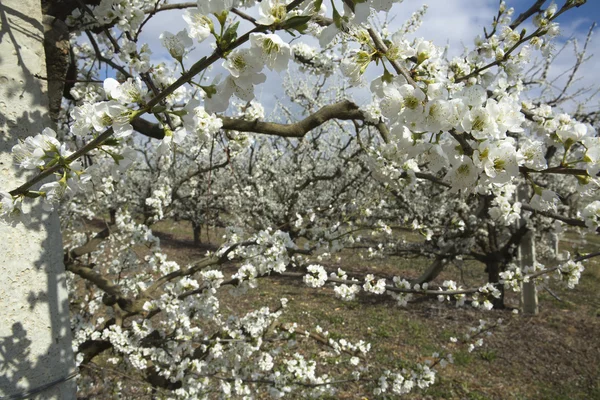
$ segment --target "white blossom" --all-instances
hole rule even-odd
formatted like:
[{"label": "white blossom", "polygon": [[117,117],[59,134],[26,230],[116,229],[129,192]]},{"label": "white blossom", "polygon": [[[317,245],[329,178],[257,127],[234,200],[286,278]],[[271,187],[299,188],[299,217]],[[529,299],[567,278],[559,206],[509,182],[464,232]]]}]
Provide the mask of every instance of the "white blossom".
[{"label": "white blossom", "polygon": [[185,28],[176,34],[175,35],[170,32],[166,31],[160,35],[160,39],[162,44],[168,51],[171,56],[175,59],[181,62],[184,56],[193,43]]},{"label": "white blossom", "polygon": [[251,46],[259,51],[263,63],[270,69],[280,72],[287,68],[291,55],[291,47],[286,43],[276,34],[251,33],[250,40]]},{"label": "white blossom", "polygon": [[199,42],[203,41],[210,36],[213,26],[212,22],[209,17],[205,16],[208,14],[200,11],[200,9],[196,10],[188,10],[184,11],[183,18],[187,22],[189,30],[189,37],[195,39]]},{"label": "white blossom", "polygon": [[323,286],[327,280],[327,273],[322,266],[313,264],[308,266],[307,270],[309,274],[304,275],[303,279],[305,284],[310,287],[314,288]]}]

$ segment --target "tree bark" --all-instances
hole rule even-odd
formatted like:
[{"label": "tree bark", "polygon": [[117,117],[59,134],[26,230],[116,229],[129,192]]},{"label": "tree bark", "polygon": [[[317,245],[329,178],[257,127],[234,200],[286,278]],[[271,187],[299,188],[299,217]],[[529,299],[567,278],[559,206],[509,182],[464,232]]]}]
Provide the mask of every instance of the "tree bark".
[{"label": "tree bark", "polygon": [[504,285],[498,284],[500,280],[500,272],[502,272],[502,268],[503,262],[500,260],[494,259],[486,261],[486,270],[488,274],[488,282],[496,285],[501,294],[499,298],[491,298],[490,301],[492,302],[494,309],[505,309],[504,300]]},{"label": "tree bark", "polygon": [[[0,274],[3,278],[0,284],[0,397],[38,399],[74,399],[76,390],[74,361],[72,352],[70,322],[60,227],[57,214],[45,212],[38,202],[27,202],[23,207],[29,214],[24,222],[15,221],[9,225],[0,223]],[[43,22],[40,0],[1,0],[0,5],[0,190],[10,190],[25,182],[30,175],[14,168],[11,152],[13,146],[28,136],[37,134],[50,125],[46,82],[35,77],[46,77]]]},{"label": "tree bark", "polygon": [[[518,259],[519,265],[522,270],[535,264],[536,260],[535,244],[533,232],[529,229],[526,228],[527,222],[522,216],[519,224],[521,227],[527,229],[525,234],[519,244],[518,251]],[[537,315],[539,311],[538,306],[537,289],[534,282],[524,282],[522,286],[521,297],[521,302],[522,310],[525,314],[532,315]],[[522,185],[518,189],[518,197],[521,202],[525,202],[529,197],[529,191],[528,186]]]},{"label": "tree bark", "polygon": [[201,229],[202,225],[197,223],[193,221],[192,224],[193,233],[194,243],[195,246],[199,246],[202,243],[201,238]]}]

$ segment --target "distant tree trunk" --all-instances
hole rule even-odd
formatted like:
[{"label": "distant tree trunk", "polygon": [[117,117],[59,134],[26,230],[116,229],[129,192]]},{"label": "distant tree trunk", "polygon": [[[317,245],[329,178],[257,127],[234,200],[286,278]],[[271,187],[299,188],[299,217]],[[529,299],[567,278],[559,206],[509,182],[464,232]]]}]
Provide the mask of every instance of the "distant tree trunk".
[{"label": "distant tree trunk", "polygon": [[553,255],[556,259],[559,255],[559,237],[557,233],[555,232],[551,232],[547,235],[549,235],[549,240]]},{"label": "distant tree trunk", "polygon": [[498,284],[500,280],[500,273],[502,270],[503,260],[497,259],[494,259],[486,261],[486,270],[488,274],[488,282],[496,285],[501,294],[499,298],[494,298],[490,299],[495,309],[504,309],[504,285]]},{"label": "distant tree trunk", "polygon": [[[522,286],[521,297],[521,302],[522,310],[525,314],[532,315],[537,315],[539,311],[538,305],[537,290],[535,283],[531,281],[529,282],[524,282]],[[536,260],[535,245],[533,232],[529,230],[520,245],[518,251],[519,256],[518,258],[519,266],[523,269],[527,267],[530,267],[535,264]]]},{"label": "distant tree trunk", "polygon": [[[521,241],[518,248],[518,259],[519,265],[522,270],[527,267],[531,267],[535,264],[536,260],[534,233],[529,228]],[[537,315],[539,311],[538,306],[537,289],[534,282],[525,282],[522,284],[521,297],[521,305],[523,313],[530,315]],[[518,189],[518,197],[520,201],[526,201],[529,197],[529,187],[526,185],[521,185]],[[526,221],[522,216],[519,225],[525,228],[526,224]]]},{"label": "distant tree trunk", "polygon": [[444,269],[447,264],[448,264],[448,260],[442,257],[443,256],[439,256],[435,258],[435,259],[423,274],[413,280],[410,281],[412,287],[417,284],[421,285],[424,283],[428,283],[435,279]]},{"label": "distant tree trunk", "polygon": [[[23,207],[30,210],[26,222],[12,225],[0,224],[0,311],[0,398],[55,399],[75,399],[76,393],[74,361],[72,350],[69,309],[59,220],[56,212],[45,212],[38,201],[28,202]],[[45,81],[35,76],[46,77],[43,40],[44,34],[40,0],[0,0],[0,190],[12,190],[32,175],[15,170],[10,150],[18,141],[39,133],[51,124],[48,114],[48,96]]]},{"label": "distant tree trunk", "polygon": [[426,282],[428,283],[434,280],[444,269],[448,264],[453,257],[451,254],[454,252],[454,245],[448,245],[440,250],[439,254],[424,273],[410,282],[412,287],[417,284],[421,285]]},{"label": "distant tree trunk", "polygon": [[146,204],[146,202],[144,202],[142,211],[144,219],[144,223],[146,224],[151,222],[153,223],[155,222],[153,217],[154,215],[154,213],[151,207]]},{"label": "distant tree trunk", "polygon": [[201,229],[202,225],[194,221],[192,221],[192,227],[193,231],[194,243],[195,246],[199,246],[202,242],[201,241]]}]

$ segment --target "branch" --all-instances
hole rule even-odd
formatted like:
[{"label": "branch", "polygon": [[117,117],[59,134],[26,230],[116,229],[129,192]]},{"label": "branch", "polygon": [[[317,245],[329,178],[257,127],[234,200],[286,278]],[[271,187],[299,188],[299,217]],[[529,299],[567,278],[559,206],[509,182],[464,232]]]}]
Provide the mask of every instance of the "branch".
[{"label": "branch", "polygon": [[[197,62],[185,73],[178,79],[159,94],[149,101],[145,108],[138,110],[132,117],[130,121],[131,122],[145,114],[155,106],[159,104],[167,97],[173,93],[180,87],[192,80],[195,76],[219,60],[223,55],[223,49],[216,49],[209,57],[205,57]],[[91,150],[98,147],[113,134],[113,129],[111,126],[93,140],[65,159],[68,164]],[[63,168],[60,164],[54,166],[45,170],[9,193],[13,196],[21,195],[26,193],[30,187]],[[268,31],[271,26],[258,26],[237,39],[225,50],[230,51],[238,47],[249,40],[251,34]],[[304,0],[295,0],[286,7],[289,12],[300,4]]]},{"label": "branch", "polygon": [[[509,59],[512,52],[519,48],[522,44],[527,42],[534,37],[540,37],[547,33],[546,29],[540,27],[531,34],[527,36],[521,35],[521,39],[505,52],[504,56],[500,59],[498,59],[488,64],[478,68],[466,75],[455,79],[455,84],[471,78],[477,76],[482,72],[490,68],[501,64]],[[567,3],[550,18],[549,21],[553,21],[559,16],[568,10],[574,7],[578,7],[584,4],[585,0],[578,2]],[[533,9],[532,13],[534,13],[536,4],[541,2],[542,4],[546,1],[538,0],[535,5],[523,14],[525,14]],[[522,14],[519,18],[521,18]]]},{"label": "branch", "polygon": [[134,130],[145,136],[152,138],[162,140],[165,135],[164,129],[160,128],[159,124],[150,122],[143,118],[139,118],[132,121],[131,120],[131,124]]},{"label": "branch", "polygon": [[[394,286],[386,285],[384,290],[399,293],[406,293],[426,295],[450,295],[448,296],[464,294],[470,294],[479,292],[479,288],[475,288],[456,290],[422,290],[399,288]],[[350,285],[356,285],[363,286],[364,281],[334,278],[328,277],[326,283],[336,283]],[[293,278],[298,278],[302,279],[307,274],[303,273],[287,272],[283,272],[276,275]]]},{"label": "branch", "polygon": [[298,138],[303,137],[306,133],[332,119],[347,120],[364,120],[364,116],[357,105],[347,100],[345,100],[334,104],[325,106],[313,114],[310,115],[301,121],[291,124],[282,124],[269,122],[253,121],[248,121],[224,116],[220,117],[223,122],[223,129],[260,133],[264,134],[290,138],[294,137]]},{"label": "branch", "polygon": [[189,2],[185,3],[167,4],[166,4],[155,10],[154,9],[146,11],[147,14],[153,14],[157,12],[173,10],[177,10],[189,8],[197,7],[198,3],[196,2]]},{"label": "branch", "polygon": [[[551,173],[552,174],[570,175],[587,176],[592,176],[584,169],[569,168],[561,166],[552,167],[542,170],[534,170],[527,167],[519,167],[519,171],[525,174],[536,173],[547,174]],[[597,177],[600,173],[596,175]]]},{"label": "branch", "polygon": [[546,211],[538,210],[526,204],[522,204],[521,207],[522,210],[533,212],[534,214],[538,214],[546,217],[561,221],[571,226],[586,227],[585,222],[582,220],[566,217]]},{"label": "branch", "polygon": [[91,282],[106,293],[112,296],[121,297],[121,294],[119,288],[104,277],[90,268],[80,265],[76,265],[71,263],[65,266],[66,270],[67,270]]},{"label": "branch", "polygon": [[472,157],[474,151],[473,149],[469,144],[464,134],[461,134],[457,132],[453,129],[452,128],[449,132],[454,139],[459,142],[464,154],[468,155],[468,156]]},{"label": "branch", "polygon": [[[91,150],[99,146],[113,134],[113,128],[111,127],[105,131],[83,147],[72,154],[64,159],[67,164],[74,161]],[[13,196],[21,195],[26,193],[30,187],[43,180],[64,167],[60,164],[56,164],[55,166],[46,169],[17,188],[9,192]]]},{"label": "branch", "polygon": [[541,8],[546,1],[547,0],[537,0],[530,8],[519,15],[516,20],[511,23],[510,28],[514,30],[515,29],[522,23],[535,13],[540,12]]},{"label": "branch", "polygon": [[156,290],[165,283],[180,277],[192,275],[200,271],[209,266],[222,264],[230,260],[228,256],[237,247],[257,244],[253,241],[243,242],[234,244],[229,247],[218,257],[207,257],[195,263],[191,266],[187,268],[183,268],[163,276],[156,280],[142,295],[142,301],[145,302],[148,295]]},{"label": "branch", "polygon": [[73,264],[74,259],[90,253],[96,250],[99,245],[107,238],[110,236],[110,227],[106,227],[105,229],[97,233],[93,238],[83,245],[65,252],[64,261],[65,265],[69,264]]},{"label": "branch", "polygon": [[187,268],[182,268],[178,270],[163,276],[156,280],[144,293],[146,295],[151,293],[157,290],[161,286],[167,282],[183,276],[193,275],[193,274],[202,270],[207,267],[214,265],[221,264],[227,261],[227,256],[223,257],[212,257],[206,258],[196,263],[192,266]]},{"label": "branch", "polygon": [[259,24],[256,21],[256,19],[249,15],[236,8],[232,8],[231,11],[231,12],[248,21],[252,23],[256,26]]},{"label": "branch", "polygon": [[[411,85],[416,89],[421,90],[421,89],[413,79],[409,71],[398,62],[397,60],[393,59],[387,58],[388,60],[395,70],[397,74],[402,75],[407,81]],[[373,28],[369,28],[368,32],[376,47],[379,51],[387,55],[388,49],[384,42],[378,34]]]},{"label": "branch", "polygon": [[[577,43],[575,40],[575,55],[576,61],[568,78],[567,81],[561,91],[554,99],[546,103],[552,106],[557,105],[558,103],[568,99],[564,97],[567,91],[574,81],[577,73],[584,61],[586,61],[585,57],[587,50],[587,48],[592,38],[593,31],[596,25],[595,21],[590,27],[585,41],[583,50],[579,53],[577,51]],[[575,95],[579,94],[576,91]]]}]

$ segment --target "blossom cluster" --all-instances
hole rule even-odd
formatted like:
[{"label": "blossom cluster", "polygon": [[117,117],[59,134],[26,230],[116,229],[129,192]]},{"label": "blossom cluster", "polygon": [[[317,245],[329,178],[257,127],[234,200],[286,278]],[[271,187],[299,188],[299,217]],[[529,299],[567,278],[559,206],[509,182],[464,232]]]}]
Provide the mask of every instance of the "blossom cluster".
[{"label": "blossom cluster", "polygon": [[[94,41],[72,44],[81,68],[104,82],[78,82],[70,92],[77,101],[64,115],[71,119],[56,133],[49,129],[14,146],[13,153],[17,167],[46,174],[51,169],[57,179],[20,195],[0,191],[0,217],[19,214],[24,197],[42,196],[50,209],[71,196],[61,211],[73,220],[111,214],[110,237],[89,254],[87,268],[115,283],[91,290],[80,309],[91,321],[74,318],[74,348],[81,363],[89,341],[100,341],[113,350],[109,361],[164,380],[177,398],[199,398],[212,391],[227,397],[251,397],[263,381],[270,396],[322,397],[335,395],[332,376],[321,372],[319,363],[293,348],[312,333],[279,324],[287,299],[277,306],[229,314],[221,304],[219,294],[225,286],[237,297],[257,287],[260,278],[297,269],[307,287],[331,287],[336,298],[351,302],[361,292],[391,296],[399,306],[406,306],[417,295],[434,295],[441,301],[487,309],[502,296],[499,284],[518,291],[524,281],[541,284],[550,270],[569,287],[577,285],[584,266],[569,260],[552,270],[538,263],[522,269],[512,266],[500,273],[501,279],[470,290],[449,279],[440,284],[413,284],[406,277],[378,278],[372,273],[353,278],[340,268],[328,275],[327,262],[338,261],[345,247],[363,247],[369,259],[409,251],[422,256],[435,256],[435,262],[461,264],[464,255],[482,259],[503,252],[504,261],[514,259],[513,230],[530,208],[547,214],[566,210],[558,182],[545,176],[558,171],[573,183],[579,222],[595,233],[600,223],[600,202],[593,199],[600,169],[600,142],[594,127],[545,104],[527,102],[523,66],[535,52],[550,53],[550,39],[559,32],[555,17],[562,12],[553,4],[533,16],[534,31],[527,36],[511,27],[513,11],[502,3],[493,33],[476,39],[472,49],[448,61],[445,50],[422,38],[407,39],[422,20],[420,11],[395,32],[388,24],[378,33],[372,16],[389,12],[395,1],[351,1],[352,5],[311,1],[255,0],[200,1],[182,16],[188,27],[176,33],[164,32],[159,39],[175,64],[153,63],[148,45],[137,43],[146,16],[160,11],[155,1],[102,0],[85,13],[76,10],[69,20],[74,32],[92,29],[105,32]],[[186,265],[170,260],[148,225],[170,217],[191,222],[198,239],[209,225],[226,227],[225,244],[199,261]],[[430,363],[381,374],[375,381],[375,396],[401,395],[434,384],[436,371]],[[285,88],[293,104],[279,104],[272,124],[254,95],[271,73],[290,70],[293,59],[306,77]],[[338,359],[350,366],[355,380],[370,372],[364,361],[371,345],[334,338],[317,330]],[[359,107],[347,100],[352,91],[339,88],[362,85],[373,68],[382,68],[384,73],[368,84],[373,101]],[[208,41],[214,52],[190,66],[187,62],[195,44]],[[413,245],[397,238],[396,225],[422,234],[426,240]],[[315,36],[319,49],[302,42],[288,43],[278,31]],[[332,103],[349,106],[331,124],[323,124]],[[485,323],[472,330],[469,352],[481,346]],[[141,120],[135,127],[152,138],[145,143],[133,134],[134,121],[150,113],[157,123]],[[243,36],[233,15],[241,15],[256,27]],[[213,65],[221,59],[225,78],[207,79]],[[112,77],[95,69],[96,59],[110,61]],[[74,246],[86,243],[85,236],[79,232],[66,241]],[[68,148],[87,154],[86,170]],[[527,227],[550,225],[536,214]],[[481,244],[503,241],[507,249],[490,249]],[[247,133],[265,128],[264,133],[286,136],[282,139]],[[219,267],[226,263],[236,269],[229,277]],[[254,7],[258,9],[250,17],[239,10]],[[450,188],[445,193],[424,180]],[[441,365],[452,357],[435,355]],[[530,189],[531,195],[520,196],[521,188]],[[307,118],[295,124],[296,114]]]}]

